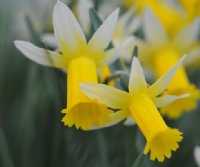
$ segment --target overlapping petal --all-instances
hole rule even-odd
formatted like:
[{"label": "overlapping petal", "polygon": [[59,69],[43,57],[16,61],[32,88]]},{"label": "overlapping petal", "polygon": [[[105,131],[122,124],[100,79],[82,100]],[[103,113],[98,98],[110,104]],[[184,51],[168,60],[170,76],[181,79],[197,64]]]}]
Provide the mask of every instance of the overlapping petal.
[{"label": "overlapping petal", "polygon": [[38,47],[29,42],[24,41],[20,41],[18,40],[14,42],[16,47],[28,58],[37,63],[42,65],[54,67],[59,68],[65,68],[65,60],[64,56],[52,51],[46,50]]},{"label": "overlapping petal", "polygon": [[192,46],[195,41],[197,41],[199,33],[200,23],[198,19],[196,20],[191,24],[187,26],[181,31],[178,33],[177,34],[174,39],[177,45],[180,45],[181,48],[190,47]]},{"label": "overlapping petal", "polygon": [[144,73],[139,61],[136,57],[134,57],[132,63],[130,74],[129,85],[129,89],[130,93],[137,93],[141,91],[143,91],[147,88],[147,84],[145,78]]},{"label": "overlapping petal", "polygon": [[55,6],[54,8],[53,17],[53,21],[54,31],[55,37],[59,46],[60,50],[66,54],[71,54],[76,53],[77,50],[81,47],[85,45],[86,45],[86,41],[85,36],[80,26],[75,17],[71,11],[65,4],[58,1]]},{"label": "overlapping petal", "polygon": [[124,120],[128,115],[128,113],[126,111],[122,110],[115,112],[110,115],[111,119],[111,121],[107,123],[102,126],[95,126],[90,130],[95,130],[109,127],[113,126]]},{"label": "overlapping petal", "polygon": [[81,90],[88,96],[91,98],[96,99],[101,102],[108,105],[109,107],[117,109],[126,108],[128,103],[130,99],[128,93],[125,92],[121,90],[103,84],[87,83],[81,83],[80,86]]},{"label": "overlapping petal", "polygon": [[186,56],[186,55],[182,57],[168,72],[159,79],[152,85],[148,88],[148,93],[151,97],[155,97],[159,95],[166,89],[170,82],[173,78],[173,77],[178,69],[181,65]]},{"label": "overlapping petal", "polygon": [[156,107],[161,108],[159,107],[163,107],[179,99],[185,98],[191,95],[188,94],[184,94],[179,96],[171,95],[166,95],[158,97],[153,100],[156,106]]},{"label": "overlapping petal", "polygon": [[113,32],[114,32],[115,26],[117,22],[119,11],[119,9],[117,9],[109,16],[108,17],[98,29],[92,37],[88,44],[88,47],[93,51],[101,51],[105,50],[108,45],[111,41]]},{"label": "overlapping petal", "polygon": [[168,38],[167,34],[164,29],[160,22],[159,21],[149,8],[145,8],[144,11],[144,31],[146,38],[149,43],[155,44],[159,46],[167,42],[168,42]]}]

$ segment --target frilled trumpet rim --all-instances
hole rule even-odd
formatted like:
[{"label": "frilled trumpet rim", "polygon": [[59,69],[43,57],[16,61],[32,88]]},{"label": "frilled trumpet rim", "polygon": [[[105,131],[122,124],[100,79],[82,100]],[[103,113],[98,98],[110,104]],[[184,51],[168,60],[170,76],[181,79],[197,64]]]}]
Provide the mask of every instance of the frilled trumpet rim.
[{"label": "frilled trumpet rim", "polygon": [[144,150],[144,154],[147,154],[150,150],[151,152],[150,159],[153,160],[157,159],[157,160],[161,162],[164,161],[165,157],[171,157],[171,151],[174,151],[179,147],[178,144],[182,139],[181,132],[180,132],[176,129],[172,129],[167,126],[164,121],[159,112],[150,98],[145,94],[137,94],[137,96],[133,97],[132,96],[132,101],[129,108],[131,114],[145,137],[147,142]]},{"label": "frilled trumpet rim", "polygon": [[111,121],[110,113],[111,115],[112,113],[112,111],[108,109],[106,105],[98,103],[96,100],[91,100],[90,102],[80,103],[76,105],[71,108],[66,109],[62,110],[62,113],[66,113],[66,114],[62,120],[63,124],[70,127],[72,127],[74,124],[77,129],[79,129],[80,128],[84,130],[88,130],[92,128],[94,126],[102,126],[110,121]]},{"label": "frilled trumpet rim", "polygon": [[150,150],[150,159],[153,160],[157,159],[159,162],[163,162],[165,158],[165,157],[170,158],[172,153],[170,152],[175,151],[179,148],[178,142],[179,142],[183,139],[182,134],[179,130],[176,129],[166,128],[166,130],[160,132],[149,141],[147,141],[144,151],[144,154],[147,154]]}]

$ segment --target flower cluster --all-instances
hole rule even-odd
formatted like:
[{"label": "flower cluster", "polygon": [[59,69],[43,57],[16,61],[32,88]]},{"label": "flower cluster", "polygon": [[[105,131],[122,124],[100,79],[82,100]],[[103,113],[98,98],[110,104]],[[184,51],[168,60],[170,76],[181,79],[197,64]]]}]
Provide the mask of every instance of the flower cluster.
[{"label": "flower cluster", "polygon": [[[67,126],[88,131],[112,126],[124,120],[129,124],[137,124],[146,140],[146,145],[144,149],[144,154],[150,153],[150,159],[162,162],[166,157],[170,158],[173,151],[177,150],[179,146],[178,144],[182,139],[182,133],[177,129],[168,127],[163,118],[164,115],[174,120],[181,117],[184,113],[195,109],[200,95],[198,88],[189,79],[186,69],[194,70],[199,67],[200,57],[200,46],[198,42],[199,23],[198,19],[200,6],[199,1],[195,0],[191,1],[181,0],[177,3],[170,4],[160,0],[127,0],[121,1],[124,11],[121,15],[118,9],[114,10],[103,22],[94,10],[88,9],[94,6],[90,0],[80,0],[73,7],[79,22],[68,6],[58,1],[54,7],[53,16],[54,37],[52,34],[46,34],[42,36],[42,40],[49,46],[56,50],[49,50],[38,47],[28,42],[16,40],[15,45],[25,56],[39,64],[61,69],[67,73],[67,97],[66,108],[61,111],[64,115],[62,122]],[[128,88],[122,84],[123,82],[121,78],[124,75],[129,76]],[[104,15],[103,11],[105,6],[99,6],[100,16]],[[115,78],[119,78],[120,82],[114,82]],[[116,62],[122,66],[120,69]],[[91,35],[92,30],[96,31]],[[138,48],[139,53],[136,53]]]}]

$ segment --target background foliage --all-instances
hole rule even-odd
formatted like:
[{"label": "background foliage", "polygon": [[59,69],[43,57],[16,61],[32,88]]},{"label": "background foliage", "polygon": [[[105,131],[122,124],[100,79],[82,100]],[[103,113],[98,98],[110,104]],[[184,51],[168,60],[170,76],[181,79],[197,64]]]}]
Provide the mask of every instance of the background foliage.
[{"label": "background foliage", "polygon": [[[58,70],[38,65],[32,62],[26,58],[14,47],[13,40],[17,39],[28,40],[40,46],[44,45],[40,42],[40,35],[51,28],[51,14],[55,1],[51,0],[0,0],[0,98],[0,167],[81,167],[85,166],[90,167],[131,167],[138,156],[142,151],[144,147],[144,139],[136,126],[130,127],[125,127],[122,123],[116,126],[108,128],[102,130],[86,132],[72,128],[64,127],[60,120],[62,119],[61,109],[65,107],[66,103],[66,77],[64,73]],[[177,166],[188,167],[196,167],[193,157],[193,150],[195,145],[200,144],[200,128],[199,124],[200,116],[200,107],[197,110],[186,114],[176,121],[166,120],[171,127],[178,127],[184,134],[184,139],[179,150],[173,154],[173,157],[161,164],[156,162],[150,162],[147,155],[142,166],[147,167],[173,167]],[[200,86],[200,80],[199,71],[195,71],[191,76],[191,80]]]}]

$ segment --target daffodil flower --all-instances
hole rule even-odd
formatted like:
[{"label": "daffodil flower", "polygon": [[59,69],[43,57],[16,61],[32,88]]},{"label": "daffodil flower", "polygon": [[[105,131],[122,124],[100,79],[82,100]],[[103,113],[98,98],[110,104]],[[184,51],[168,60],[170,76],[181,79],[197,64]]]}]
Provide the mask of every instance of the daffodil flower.
[{"label": "daffodil flower", "polygon": [[[198,21],[191,25],[187,27],[182,31],[177,34],[174,38],[170,38],[165,31],[160,23],[154,15],[149,9],[146,9],[144,16],[144,29],[145,37],[147,41],[146,43],[141,41],[137,43],[137,39],[135,41],[139,48],[141,48],[140,60],[144,63],[151,69],[152,69],[156,77],[158,78],[164,74],[172,65],[176,63],[176,61],[186,53],[189,55],[187,59],[192,64],[191,60],[196,61],[195,56],[190,55],[190,52],[200,48],[196,46],[199,26]],[[177,73],[170,84],[168,85],[167,90],[163,93],[165,94],[178,95],[188,93],[191,95],[186,98],[180,99],[169,105],[160,109],[161,113],[171,118],[177,118],[181,116],[184,112],[194,110],[197,106],[197,102],[199,98],[199,91],[194,84],[190,83],[186,72],[184,66],[181,66]]]},{"label": "daffodil flower", "polygon": [[[164,161],[165,157],[171,158],[171,151],[176,151],[178,147],[178,143],[182,140],[181,132],[179,130],[168,127],[165,123],[157,108],[163,106],[167,105],[177,99],[182,98],[188,95],[184,95],[178,96],[168,95],[160,96],[168,85],[183,61],[184,57],[171,68],[168,73],[164,75],[153,84],[150,87],[146,82],[143,71],[138,59],[134,56],[133,60],[130,74],[129,85],[129,92],[127,92],[111,87],[102,84],[88,83],[84,83],[80,84],[81,89],[92,99],[96,99],[101,102],[106,104],[110,107],[114,109],[120,109],[120,111],[111,114],[112,121],[105,126],[110,126],[115,124],[123,120],[123,119],[132,117],[133,118],[145,137],[147,142],[144,150],[144,154],[146,154],[150,151],[151,152],[150,159],[155,160],[156,159],[161,162]],[[95,129],[98,127],[94,127]]]},{"label": "daffodil flower", "polygon": [[197,17],[199,17],[200,15],[200,1],[198,0],[179,0],[179,1],[182,5],[186,11],[187,13],[188,19],[192,21],[193,20]]},{"label": "daffodil flower", "polygon": [[[123,58],[127,58],[129,59],[132,54],[132,51],[134,47],[134,37],[131,35],[140,27],[141,23],[141,19],[137,17],[133,17],[135,13],[131,10],[126,11],[122,16],[120,16],[116,25],[115,32],[114,30],[112,41],[117,51],[118,55],[118,56],[122,56]],[[89,31],[89,27],[88,29],[85,28],[91,25],[90,20],[88,20],[89,12],[86,17],[85,11],[89,11],[89,7],[93,6],[92,2],[87,0],[78,0],[75,6],[76,12],[82,27],[86,27],[83,29],[87,32]],[[58,47],[53,34],[43,34],[41,40],[48,46],[49,46],[53,48],[58,48]],[[103,83],[107,77],[112,75],[112,73],[109,67],[107,66],[103,66],[98,70],[99,74],[99,83]],[[107,84],[113,86],[115,85],[114,81],[112,81]],[[98,14],[101,15],[101,14],[102,13]]]},{"label": "daffodil flower", "polygon": [[186,14],[179,8],[169,4],[162,0],[125,0],[121,2],[124,3],[122,4],[128,8],[129,8],[134,5],[136,9],[136,13],[139,15],[143,15],[144,8],[146,7],[150,8],[159,19],[164,27],[166,28],[167,32],[171,35],[172,35],[179,31],[184,26],[187,24]]},{"label": "daffodil flower", "polygon": [[111,119],[110,117],[111,111],[107,109],[107,106],[89,98],[81,91],[79,87],[79,83],[86,82],[97,83],[97,67],[101,67],[103,65],[108,64],[113,61],[113,56],[114,49],[109,50],[105,51],[108,45],[111,40],[114,29],[117,21],[119,10],[115,10],[104,22],[95,33],[88,43],[87,42],[84,34],[79,24],[70,9],[64,4],[58,1],[55,6],[53,14],[53,20],[54,32],[55,38],[59,47],[60,53],[55,52],[39,48],[28,42],[22,41],[15,41],[16,46],[25,56],[39,64],[63,69],[67,70],[67,109],[63,109],[62,111],[65,115],[62,120],[64,124],[70,127],[74,125],[77,129],[80,128],[84,130],[88,130],[93,126],[100,126],[107,122]]}]

